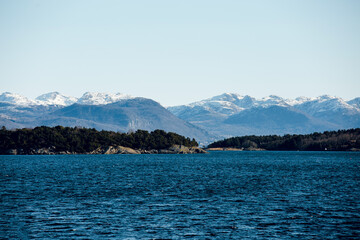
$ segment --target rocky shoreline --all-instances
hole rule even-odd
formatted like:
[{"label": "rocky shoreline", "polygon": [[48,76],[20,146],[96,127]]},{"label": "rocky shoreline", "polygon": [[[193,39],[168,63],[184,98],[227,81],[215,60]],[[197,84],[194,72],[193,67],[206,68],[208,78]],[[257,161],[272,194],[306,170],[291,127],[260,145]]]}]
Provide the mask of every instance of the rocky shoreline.
[{"label": "rocky shoreline", "polygon": [[115,146],[101,147],[93,151],[89,152],[82,153],[66,151],[57,151],[54,147],[35,149],[33,149],[26,151],[22,149],[11,149],[6,152],[5,155],[64,155],[79,154],[86,155],[121,154],[191,154],[208,153],[204,149],[197,147],[188,147],[181,145],[174,145],[167,149],[159,149],[161,150],[153,149],[149,150],[139,149],[134,149],[127,147],[119,146]]}]

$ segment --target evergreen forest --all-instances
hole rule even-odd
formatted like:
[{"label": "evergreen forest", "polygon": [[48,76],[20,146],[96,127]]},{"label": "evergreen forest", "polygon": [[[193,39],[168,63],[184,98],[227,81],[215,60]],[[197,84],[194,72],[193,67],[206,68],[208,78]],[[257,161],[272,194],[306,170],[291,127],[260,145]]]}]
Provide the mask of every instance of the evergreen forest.
[{"label": "evergreen forest", "polygon": [[53,148],[57,151],[66,151],[80,153],[85,153],[93,151],[100,147],[117,146],[129,147],[129,148],[146,150],[157,149],[166,149],[176,144],[191,147],[199,145],[194,139],[186,138],[178,134],[161,130],[155,130],[151,132],[143,130],[138,130],[134,132],[124,133],[108,131],[99,131],[95,129],[90,129],[79,127],[65,127],[61,126],[51,127],[42,126],[31,129],[27,129],[7,130],[4,126],[0,130],[0,154],[5,154],[12,149],[22,149],[23,152],[28,152],[32,149],[49,148]]},{"label": "evergreen forest", "polygon": [[208,148],[240,148],[252,150],[253,149],[278,150],[303,151],[322,151],[326,150],[331,151],[339,151],[360,150],[360,127],[355,129],[332,131],[327,131],[320,133],[316,132],[311,134],[301,135],[289,135],[279,136],[275,135],[261,136],[250,136],[234,137],[215,142],[209,145]]}]

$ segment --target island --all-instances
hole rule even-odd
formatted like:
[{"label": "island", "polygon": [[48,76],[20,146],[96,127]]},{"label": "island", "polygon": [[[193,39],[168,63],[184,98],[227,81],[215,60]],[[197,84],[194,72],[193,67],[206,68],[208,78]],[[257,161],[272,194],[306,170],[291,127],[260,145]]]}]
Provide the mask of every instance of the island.
[{"label": "island", "polygon": [[182,154],[205,153],[207,152],[199,147],[195,139],[191,139],[172,132],[166,132],[162,130],[155,130],[151,132],[140,130],[124,133],[109,131],[101,131],[80,127],[67,127],[59,126],[53,127],[41,126],[32,129],[28,128],[12,130],[7,130],[4,126],[0,130],[0,155],[47,155],[70,154]]}]

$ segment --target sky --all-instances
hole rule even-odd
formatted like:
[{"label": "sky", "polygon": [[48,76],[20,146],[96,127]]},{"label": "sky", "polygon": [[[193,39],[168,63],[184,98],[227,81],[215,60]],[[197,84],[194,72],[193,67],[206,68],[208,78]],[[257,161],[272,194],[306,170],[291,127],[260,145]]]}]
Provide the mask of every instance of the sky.
[{"label": "sky", "polygon": [[13,92],[32,98],[47,92],[57,91],[65,95],[79,97],[85,92],[117,92],[154,99],[165,106],[181,105],[229,92],[261,98],[270,95],[276,95],[287,98],[295,98],[299,96],[315,97],[325,94],[341,97],[347,100],[360,96],[360,0],[276,0],[222,1],[202,0],[164,1],[77,0],[0,0],[0,92]]}]

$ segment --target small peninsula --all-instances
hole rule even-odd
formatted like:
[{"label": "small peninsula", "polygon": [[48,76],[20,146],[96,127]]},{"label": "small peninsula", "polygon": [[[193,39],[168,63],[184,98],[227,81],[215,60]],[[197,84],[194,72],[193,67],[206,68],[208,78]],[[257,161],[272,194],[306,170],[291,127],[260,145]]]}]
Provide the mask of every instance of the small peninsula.
[{"label": "small peninsula", "polygon": [[0,130],[0,154],[5,155],[46,155],[69,154],[181,154],[206,153],[206,151],[198,147],[198,144],[195,139],[191,139],[171,132],[166,132],[162,130],[157,130],[150,132],[143,130],[138,130],[134,132],[123,133],[108,131],[99,131],[95,129],[91,129],[79,127],[65,127],[61,126],[51,127],[42,126],[31,129],[27,129],[7,130],[4,126]]},{"label": "small peninsula", "polygon": [[320,133],[316,132],[311,134],[301,135],[292,135],[288,134],[283,136],[272,135],[264,136],[250,136],[234,137],[226,139],[209,144],[207,150],[220,150],[224,151],[231,150],[236,150],[240,151],[242,150],[257,151],[261,150],[288,151],[360,151],[360,127],[355,129],[333,131],[327,131]]}]

